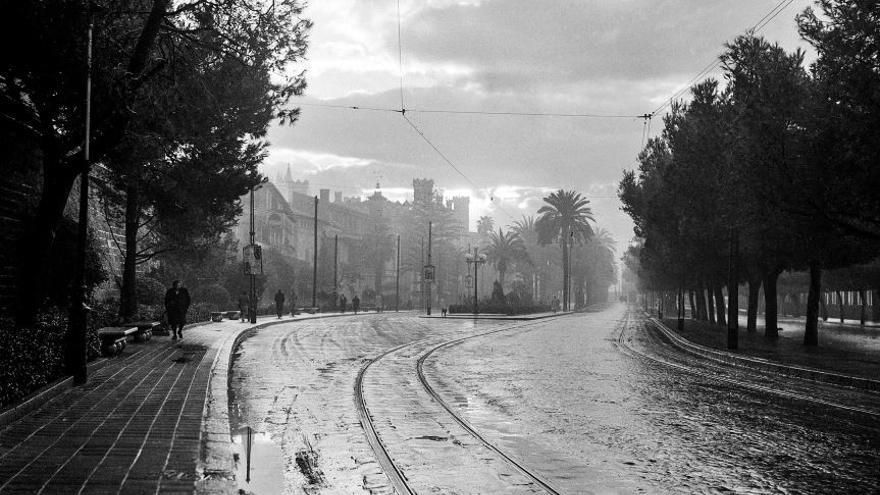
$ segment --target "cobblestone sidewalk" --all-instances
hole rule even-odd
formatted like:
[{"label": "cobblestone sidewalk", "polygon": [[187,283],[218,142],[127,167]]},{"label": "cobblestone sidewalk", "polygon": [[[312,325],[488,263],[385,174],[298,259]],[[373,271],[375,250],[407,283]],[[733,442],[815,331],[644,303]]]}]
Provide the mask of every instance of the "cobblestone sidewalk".
[{"label": "cobblestone sidewalk", "polygon": [[123,355],[91,374],[86,386],[69,388],[30,413],[0,430],[0,493],[193,493],[200,450],[200,430],[212,365],[221,347],[229,335],[253,325],[234,322],[220,322],[184,329],[184,340],[175,342],[166,337],[157,337],[146,343],[129,345]]}]

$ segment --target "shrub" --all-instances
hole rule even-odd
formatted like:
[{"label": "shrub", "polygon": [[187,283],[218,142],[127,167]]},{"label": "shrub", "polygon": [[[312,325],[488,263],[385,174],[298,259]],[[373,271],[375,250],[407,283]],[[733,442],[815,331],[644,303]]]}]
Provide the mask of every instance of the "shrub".
[{"label": "shrub", "polygon": [[219,307],[230,307],[231,296],[226,288],[218,284],[211,284],[209,285],[197,287],[193,292],[192,299],[194,303],[201,303],[210,304]]},{"label": "shrub", "polygon": [[157,279],[150,277],[138,278],[137,285],[137,296],[139,304],[150,305],[161,305],[164,301],[165,286]]},{"label": "shrub", "polygon": [[203,322],[209,320],[211,312],[219,311],[222,309],[218,305],[211,303],[199,302],[195,302],[190,307],[187,313],[187,323]]},{"label": "shrub", "polygon": [[[12,320],[7,318],[0,319],[0,354],[4,359],[4,364],[0,368],[0,407],[10,405],[52,382],[66,376],[64,350],[66,346],[65,337],[68,326],[68,316],[60,309],[52,307],[38,314],[34,328],[17,329]],[[97,327],[111,325],[116,313],[98,304],[90,313],[87,334],[87,359],[92,360],[100,355],[100,341],[96,332]]]},{"label": "shrub", "polygon": [[[493,314],[516,315],[538,313],[551,311],[550,306],[545,304],[519,305],[508,303],[499,303],[487,300],[480,301],[479,310],[481,314]],[[456,304],[449,306],[449,313],[473,313],[473,304]]]}]

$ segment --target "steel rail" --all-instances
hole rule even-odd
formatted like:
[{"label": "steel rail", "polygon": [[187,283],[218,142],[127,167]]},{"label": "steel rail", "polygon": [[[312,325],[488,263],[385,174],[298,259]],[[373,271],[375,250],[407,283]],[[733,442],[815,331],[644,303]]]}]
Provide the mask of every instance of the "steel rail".
[{"label": "steel rail", "polygon": [[474,335],[464,337],[445,342],[432,348],[418,358],[416,367],[419,380],[422,386],[437,403],[443,407],[458,424],[485,447],[494,452],[502,458],[509,464],[549,494],[560,493],[546,481],[528,469],[521,463],[502,451],[483,436],[449,405],[434,389],[428,382],[423,370],[424,361],[436,351],[472,339],[500,332],[513,330],[546,322],[541,319],[523,324],[506,327]]},{"label": "steel rail", "polygon": [[421,339],[416,341],[403,344],[390,349],[365,363],[357,374],[354,387],[355,403],[361,425],[365,433],[367,440],[377,457],[379,463],[398,493],[414,495],[415,493],[410,486],[404,474],[394,462],[378,434],[369,411],[363,392],[363,381],[366,371],[374,364],[391,353],[420,342],[425,339]]},{"label": "steel rail", "polygon": [[[395,489],[402,494],[415,494],[404,473],[395,463],[377,432],[363,392],[363,383],[366,372],[371,366],[387,356],[404,348],[421,344],[430,337],[421,339],[396,346],[367,361],[357,374],[354,386],[355,404],[361,425],[365,433],[368,442],[376,455],[379,462]],[[489,442],[448,406],[426,381],[421,368],[424,359],[438,349],[460,343],[466,340],[501,332],[513,330],[546,322],[542,319],[522,323],[447,341],[433,348],[427,353],[421,356],[417,362],[417,371],[422,384],[430,395],[471,435],[549,493],[554,494],[560,493],[543,480]]]},{"label": "steel rail", "polygon": [[[638,350],[626,343],[624,337],[630,317],[628,312],[621,326],[621,330],[616,340],[617,346],[623,353],[635,358],[639,358],[687,373],[711,380],[734,385],[738,387],[753,391],[771,394],[790,399],[814,403],[854,413],[863,414],[876,418],[880,418],[880,412],[870,410],[858,407],[841,404],[803,394],[795,393],[744,381],[708,373],[702,371],[696,367],[670,361]],[[717,372],[725,372],[730,369],[718,365],[702,362],[704,367],[713,369]]]}]

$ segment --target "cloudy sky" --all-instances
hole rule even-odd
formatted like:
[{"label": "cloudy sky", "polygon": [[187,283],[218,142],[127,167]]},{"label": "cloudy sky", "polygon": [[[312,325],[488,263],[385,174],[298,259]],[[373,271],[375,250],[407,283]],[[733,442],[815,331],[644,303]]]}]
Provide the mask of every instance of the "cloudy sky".
[{"label": "cloudy sky", "polygon": [[[394,200],[410,198],[413,177],[430,177],[446,195],[470,194],[472,230],[479,215],[492,215],[500,226],[536,211],[547,192],[561,188],[577,190],[591,199],[598,225],[610,231],[622,247],[632,238],[632,224],[620,210],[615,188],[624,169],[633,168],[646,129],[642,119],[634,117],[654,111],[722,52],[723,44],[755,24],[778,4],[779,0],[400,0],[400,52],[398,48],[398,0],[313,0],[304,14],[314,22],[307,62],[308,90],[296,103],[302,107],[302,118],[292,127],[276,127],[270,132],[271,149],[263,171],[273,178],[289,165],[294,178],[309,180],[314,194],[319,187],[343,191],[345,196],[368,195],[379,181],[384,195]],[[807,47],[798,36],[793,16],[812,3],[808,0],[794,0],[759,33],[791,50]],[[402,78],[405,114],[453,165],[448,164],[399,113],[312,106],[316,104],[400,109]],[[601,115],[606,117],[521,116],[433,113],[418,110],[440,110]],[[651,135],[662,126],[659,117],[651,123]]]}]

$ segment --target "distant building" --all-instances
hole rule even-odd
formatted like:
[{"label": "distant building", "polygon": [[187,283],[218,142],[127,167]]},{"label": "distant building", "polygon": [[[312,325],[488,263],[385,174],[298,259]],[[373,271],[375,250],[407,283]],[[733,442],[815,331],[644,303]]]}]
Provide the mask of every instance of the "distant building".
[{"label": "distant building", "polygon": [[[422,270],[411,262],[412,251],[422,241],[412,229],[414,209],[438,209],[451,212],[457,226],[458,243],[464,247],[467,241],[470,197],[459,196],[446,200],[435,190],[433,179],[413,179],[413,202],[392,202],[382,194],[380,184],[376,184],[375,192],[365,199],[354,197],[343,197],[342,192],[323,188],[318,191],[318,230],[319,252],[326,252],[325,242],[333,242],[337,248],[338,291],[352,296],[365,290],[380,287],[384,292],[395,277],[396,252],[382,262],[385,266],[379,267],[374,259],[370,259],[371,244],[377,240],[369,235],[382,231],[392,237],[386,245],[393,245],[397,235],[401,236],[403,248],[401,282],[403,301],[413,300],[412,290],[419,290],[418,279]],[[308,180],[293,180],[289,166],[285,174],[279,174],[275,180],[262,185],[254,191],[255,241],[297,262],[312,264],[314,257],[315,195],[311,194]],[[242,245],[249,242],[250,198],[246,195],[241,198],[244,210],[234,231],[234,235]]]}]

